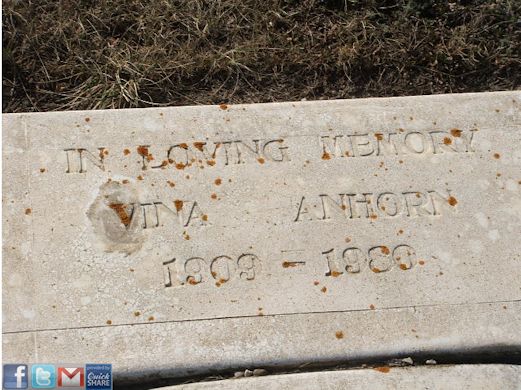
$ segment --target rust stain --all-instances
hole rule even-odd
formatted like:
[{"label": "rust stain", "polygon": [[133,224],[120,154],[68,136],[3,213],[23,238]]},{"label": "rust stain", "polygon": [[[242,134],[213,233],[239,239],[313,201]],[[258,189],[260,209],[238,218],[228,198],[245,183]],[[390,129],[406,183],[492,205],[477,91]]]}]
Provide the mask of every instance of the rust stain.
[{"label": "rust stain", "polygon": [[87,123],[90,122],[91,119],[88,117],[86,117],[85,119],[85,123],[86,121]]},{"label": "rust stain", "polygon": [[293,262],[285,261],[282,263],[283,268],[296,267],[298,263],[297,262]]},{"label": "rust stain", "polygon": [[260,164],[264,164],[265,162],[264,158],[261,157],[257,159]]},{"label": "rust stain", "polygon": [[44,168],[40,168],[40,172],[43,173],[47,170]]},{"label": "rust stain", "polygon": [[176,209],[178,212],[182,210],[183,206],[183,201],[181,200],[175,200],[174,202]]},{"label": "rust stain", "polygon": [[338,339],[343,339],[344,337],[344,335],[342,331],[339,331],[335,332],[335,337]]},{"label": "rust stain", "polygon": [[185,143],[180,143],[179,146],[184,149],[186,150],[188,149],[188,145]]},{"label": "rust stain", "polygon": [[327,288],[324,286],[323,288],[322,286],[321,292],[326,293],[327,292]]},{"label": "rust stain", "polygon": [[375,309],[375,305],[371,304],[370,303],[369,307],[372,311],[373,310]]},{"label": "rust stain", "polygon": [[173,181],[167,180],[168,185],[171,187],[175,187],[175,183]]},{"label": "rust stain", "polygon": [[208,217],[205,213],[203,216],[202,214],[202,220],[204,221],[208,221]]},{"label": "rust stain", "polygon": [[341,275],[343,273],[336,271],[332,271],[331,274],[332,277],[337,277]]},{"label": "rust stain", "polygon": [[221,185],[222,183],[222,179],[218,178],[214,181],[215,185]]},{"label": "rust stain", "polygon": [[385,246],[381,246],[381,252],[386,255],[390,254],[390,252],[389,248]]},{"label": "rust stain", "polygon": [[187,280],[190,285],[197,285],[198,283],[195,279],[194,277],[190,276]]},{"label": "rust stain", "polygon": [[214,166],[215,165],[215,161],[213,160],[207,160],[207,164],[210,166]]},{"label": "rust stain", "polygon": [[451,196],[450,196],[447,201],[448,201],[449,205],[454,206],[458,203],[457,199],[455,197]]},{"label": "rust stain", "polygon": [[401,270],[406,270],[408,269],[406,264],[400,263],[399,266]]},{"label": "rust stain", "polygon": [[111,320],[107,320],[106,323],[107,325],[111,325],[112,323],[112,321]]},{"label": "rust stain", "polygon": [[140,175],[137,177],[137,181],[138,180],[142,181],[144,179],[142,175]]},{"label": "rust stain", "polygon": [[390,372],[390,368],[385,366],[380,366],[382,367],[376,367],[373,369],[382,373],[388,373]]},{"label": "rust stain", "polygon": [[449,145],[452,144],[452,140],[448,137],[444,137],[443,142],[445,145]]},{"label": "rust stain", "polygon": [[108,205],[111,209],[115,211],[119,218],[121,222],[125,227],[129,226],[131,221],[129,216],[126,211],[125,208],[126,205],[121,203],[112,203]]},{"label": "rust stain", "polygon": [[128,155],[132,152],[127,148],[123,150],[123,154],[126,155]]},{"label": "rust stain", "polygon": [[137,149],[138,154],[147,159],[147,161],[151,161],[154,159],[152,155],[149,152],[148,147],[144,146],[138,146]]},{"label": "rust stain", "polygon": [[375,273],[379,273],[382,272],[379,268],[375,267],[374,266],[371,270]]},{"label": "rust stain", "polygon": [[28,215],[30,215],[32,213],[32,209],[30,208],[26,208],[25,210],[25,214]]},{"label": "rust stain", "polygon": [[379,133],[375,133],[375,138],[380,141],[383,140],[383,134]]},{"label": "rust stain", "polygon": [[421,265],[424,265],[426,263],[424,262],[426,261],[420,260],[417,262]]},{"label": "rust stain", "polygon": [[501,157],[499,153],[494,153],[493,157],[496,159],[499,159]]},{"label": "rust stain", "polygon": [[323,156],[322,154],[322,159],[325,160],[330,160],[331,157],[330,157],[329,153],[328,153],[324,151]]},{"label": "rust stain", "polygon": [[204,147],[205,143],[203,142],[194,142],[193,144],[195,148],[202,152],[204,149]]},{"label": "rust stain", "polygon": [[212,193],[211,196],[212,199],[217,199],[217,195],[214,193]]},{"label": "rust stain", "polygon": [[125,179],[123,179],[122,182],[122,184],[128,184],[129,182],[129,180]]},{"label": "rust stain", "polygon": [[148,321],[154,321],[155,320],[154,316],[150,316],[149,318],[148,316]]},{"label": "rust stain", "polygon": [[219,105],[219,108],[222,110],[226,110],[228,109],[228,105],[227,105],[223,103]]},{"label": "rust stain", "polygon": [[184,169],[186,165],[182,163],[176,163],[175,167],[179,170],[183,170]]},{"label": "rust stain", "polygon": [[453,137],[461,137],[462,130],[461,130],[454,128],[455,129],[451,129],[450,132]]},{"label": "rust stain", "polygon": [[138,317],[139,316],[142,314],[138,311],[135,311],[134,314],[134,316]]},{"label": "rust stain", "polygon": [[315,281],[312,283],[316,286],[318,286],[319,285],[319,281]]}]

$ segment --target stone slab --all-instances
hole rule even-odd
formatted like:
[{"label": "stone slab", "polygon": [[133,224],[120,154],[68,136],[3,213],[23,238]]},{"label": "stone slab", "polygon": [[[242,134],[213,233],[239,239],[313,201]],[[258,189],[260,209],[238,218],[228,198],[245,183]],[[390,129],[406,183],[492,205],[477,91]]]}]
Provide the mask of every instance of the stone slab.
[{"label": "stone slab", "polygon": [[509,365],[454,365],[452,366],[431,366],[392,368],[378,367],[374,369],[364,369],[337,371],[314,372],[234,379],[196,383],[158,388],[158,390],[183,390],[224,389],[228,390],[241,389],[272,389],[276,390],[303,389],[365,389],[369,390],[386,389],[430,389],[493,390],[521,390],[521,366]]},{"label": "stone slab", "polygon": [[[163,375],[184,375],[263,361],[281,364],[312,359],[324,360],[409,351],[427,346],[436,349],[520,347],[520,318],[521,146],[520,92],[270,104],[3,115],[4,181],[4,261],[3,272],[4,354],[10,360],[74,360],[73,356],[114,362],[116,373],[126,379],[159,369]],[[450,324],[466,322],[459,312],[477,320],[472,326],[454,329]],[[363,349],[346,349],[342,341],[360,338]],[[420,335],[414,333],[426,326],[437,330]],[[401,330],[382,324],[405,324]],[[290,338],[291,329],[298,329],[298,338]],[[317,347],[307,351],[301,340]],[[442,317],[443,328],[433,325]],[[374,329],[374,316],[382,316]]]}]

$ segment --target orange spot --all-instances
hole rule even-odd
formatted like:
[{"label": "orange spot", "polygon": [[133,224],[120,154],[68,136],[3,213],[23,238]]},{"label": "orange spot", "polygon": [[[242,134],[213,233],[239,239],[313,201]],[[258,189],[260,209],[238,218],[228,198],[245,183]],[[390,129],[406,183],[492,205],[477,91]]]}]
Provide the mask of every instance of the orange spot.
[{"label": "orange spot", "polygon": [[372,214],[371,213],[370,218],[374,220],[377,219],[377,215],[376,214]]},{"label": "orange spot", "polygon": [[322,286],[321,292],[326,293],[327,292],[327,288],[324,286],[323,288]]},{"label": "orange spot", "polygon": [[111,320],[107,320],[106,323],[107,325],[111,325],[112,323],[112,321]]},{"label": "orange spot", "polygon": [[376,273],[378,273],[382,272],[379,268],[375,267],[374,266],[371,270]]},{"label": "orange spot", "polygon": [[208,160],[207,163],[209,166],[213,166],[215,165],[215,161],[213,160]]},{"label": "orange spot", "polygon": [[169,180],[167,180],[168,185],[171,187],[175,187],[175,183]]},{"label": "orange spot", "polygon": [[389,248],[385,246],[382,246],[381,248],[381,252],[386,255],[388,255],[390,252]]},{"label": "orange spot", "polygon": [[228,108],[229,107],[225,104],[223,103],[219,105],[219,108],[223,110],[227,110]]},{"label": "orange spot", "polygon": [[451,129],[450,132],[453,137],[461,137],[462,130],[457,129],[453,128],[455,129]]},{"label": "orange spot", "polygon": [[347,238],[346,236],[345,241],[347,243],[351,242],[351,240],[348,236]]},{"label": "orange spot", "polygon": [[180,143],[179,146],[184,149],[186,149],[184,150],[188,149],[188,145],[185,143]]},{"label": "orange spot", "polygon": [[137,180],[143,181],[142,180],[144,179],[143,176],[139,175],[137,178]]},{"label": "orange spot", "polygon": [[452,144],[452,140],[448,137],[444,137],[443,142],[445,145],[449,145]]},{"label": "orange spot", "polygon": [[324,151],[323,156],[322,154],[322,159],[325,160],[330,160],[331,157],[330,156],[327,152]]},{"label": "orange spot", "polygon": [[336,271],[332,271],[331,274],[332,277],[337,277],[341,275],[343,273]]},{"label": "orange spot", "polygon": [[30,215],[32,212],[31,208],[26,208],[25,210],[25,214],[28,215]]},{"label": "orange spot", "polygon": [[315,281],[312,283],[316,286],[319,285],[319,281]]},{"label": "orange spot", "polygon": [[85,120],[85,122],[90,122],[90,118],[88,117],[86,117]]},{"label": "orange spot", "polygon": [[194,142],[193,144],[195,148],[201,151],[203,151],[205,143],[203,142]]},{"label": "orange spot", "polygon": [[181,163],[176,163],[175,167],[179,170],[183,170],[185,168],[185,164]]},{"label": "orange spot", "polygon": [[195,279],[194,277],[190,276],[187,280],[190,285],[197,285],[198,283]]},{"label": "orange spot", "polygon": [[424,265],[426,263],[424,262],[426,261],[420,260],[417,262],[421,265]]},{"label": "orange spot", "polygon": [[181,200],[175,200],[174,202],[176,209],[178,212],[182,210],[183,206],[183,201]]},{"label": "orange spot", "polygon": [[284,261],[282,264],[283,268],[296,267],[297,263],[295,262]]},{"label": "orange spot", "polygon": [[211,196],[212,199],[217,199],[217,195],[214,193],[212,193]]},{"label": "orange spot", "polygon": [[202,219],[203,221],[207,221],[208,220],[208,216],[206,215],[202,215]]},{"label": "orange spot", "polygon": [[142,314],[138,311],[135,311],[134,314],[134,316],[138,317],[139,316]]},{"label": "orange spot", "polygon": [[375,136],[377,140],[383,140],[383,134],[379,133],[375,133]]},{"label": "orange spot", "polygon": [[129,180],[125,179],[123,180],[122,181],[123,184],[128,184],[129,182]]},{"label": "orange spot", "polygon": [[343,339],[344,337],[344,335],[342,331],[338,331],[335,333],[335,337],[338,339]]},{"label": "orange spot", "polygon": [[215,181],[215,185],[221,185],[222,181],[220,178],[217,178]]},{"label": "orange spot", "polygon": [[372,304],[370,304],[369,308],[372,310],[376,309],[374,308],[376,307]]},{"label": "orange spot", "polygon": [[44,173],[46,169],[44,168],[40,168],[40,172],[43,173]]},{"label": "orange spot", "polygon": [[500,158],[500,154],[498,153],[494,153],[493,157],[496,159],[499,159]]},{"label": "orange spot", "polygon": [[148,321],[154,321],[155,318],[152,316],[151,315],[148,319]]},{"label": "orange spot", "polygon": [[403,160],[399,160],[399,163],[402,164],[403,164]]},{"label": "orange spot", "polygon": [[264,164],[265,162],[264,158],[259,158],[257,159],[260,164]]},{"label": "orange spot", "polygon": [[448,201],[448,202],[451,206],[455,206],[458,203],[456,198],[452,196],[450,196],[447,201]]},{"label": "orange spot", "polygon": [[403,234],[403,232],[404,232],[401,228],[398,232],[399,235]]},{"label": "orange spot", "polygon": [[405,270],[407,270],[408,269],[406,264],[400,263],[399,265],[400,269]]},{"label": "orange spot", "polygon": [[131,220],[125,209],[126,204],[118,203],[111,203],[113,204],[109,204],[109,207],[116,212],[122,224],[127,228],[130,224]]},{"label": "orange spot", "polygon": [[125,148],[123,152],[124,154],[125,155],[129,155],[131,152],[128,148],[126,150]]},{"label": "orange spot", "polygon": [[153,160],[153,158],[151,154],[149,154],[148,147],[144,146],[138,146],[137,149],[138,154],[145,158],[149,161]]},{"label": "orange spot", "polygon": [[390,368],[385,366],[380,366],[382,367],[376,367],[373,369],[382,373],[388,373],[390,372]]}]

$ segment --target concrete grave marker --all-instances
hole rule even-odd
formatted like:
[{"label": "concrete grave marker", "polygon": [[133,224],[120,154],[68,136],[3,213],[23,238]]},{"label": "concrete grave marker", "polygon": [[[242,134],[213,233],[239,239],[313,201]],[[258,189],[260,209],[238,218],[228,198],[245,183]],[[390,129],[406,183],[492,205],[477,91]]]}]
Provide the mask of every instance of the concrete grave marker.
[{"label": "concrete grave marker", "polygon": [[421,349],[440,351],[493,346],[519,347],[521,281],[521,157],[520,92],[268,104],[3,115],[4,187],[4,353],[7,360],[112,362],[120,379],[157,372],[175,376],[259,362],[277,364],[343,359]]}]

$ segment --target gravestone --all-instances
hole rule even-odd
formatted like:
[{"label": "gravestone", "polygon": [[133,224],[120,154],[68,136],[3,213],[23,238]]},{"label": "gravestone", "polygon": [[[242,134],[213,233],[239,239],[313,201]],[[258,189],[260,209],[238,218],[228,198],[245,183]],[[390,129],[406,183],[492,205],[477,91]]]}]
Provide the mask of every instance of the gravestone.
[{"label": "gravestone", "polygon": [[521,157],[520,92],[245,105],[66,112],[3,115],[4,217],[3,309],[4,361],[113,363],[116,381],[185,376],[244,367],[297,365],[302,363],[355,360],[420,352],[504,351],[520,348],[521,304]]}]

